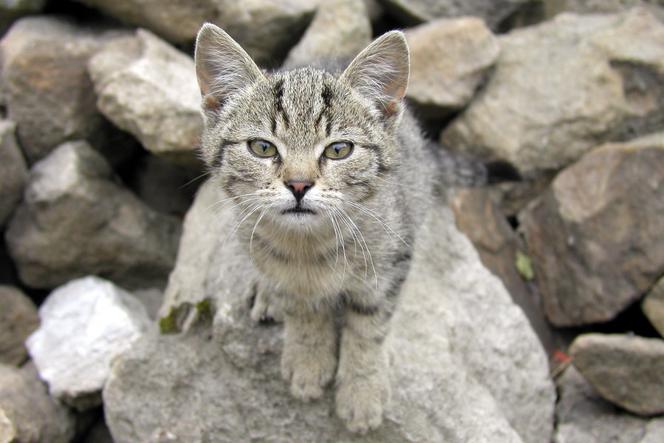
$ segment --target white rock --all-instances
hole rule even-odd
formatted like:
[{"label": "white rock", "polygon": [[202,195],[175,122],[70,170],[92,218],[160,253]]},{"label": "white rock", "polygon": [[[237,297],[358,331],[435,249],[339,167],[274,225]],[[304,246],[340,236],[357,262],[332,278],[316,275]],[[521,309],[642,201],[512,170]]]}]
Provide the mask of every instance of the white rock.
[{"label": "white rock", "polygon": [[40,377],[49,384],[49,390],[52,395],[81,410],[100,404],[100,392],[109,374],[111,361],[116,356],[124,351],[149,328],[149,322],[144,306],[129,293],[109,282],[96,277],[86,277],[71,282],[54,290],[39,309],[41,327],[27,339],[28,350],[39,371]]}]

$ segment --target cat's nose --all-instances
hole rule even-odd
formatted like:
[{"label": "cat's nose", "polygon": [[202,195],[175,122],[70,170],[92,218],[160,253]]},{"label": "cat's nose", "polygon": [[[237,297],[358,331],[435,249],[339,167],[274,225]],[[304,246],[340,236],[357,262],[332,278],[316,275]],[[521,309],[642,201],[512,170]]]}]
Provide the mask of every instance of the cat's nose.
[{"label": "cat's nose", "polygon": [[314,182],[306,180],[289,180],[285,182],[286,187],[290,189],[294,196],[298,204],[299,204],[302,199],[308,190],[314,186]]}]

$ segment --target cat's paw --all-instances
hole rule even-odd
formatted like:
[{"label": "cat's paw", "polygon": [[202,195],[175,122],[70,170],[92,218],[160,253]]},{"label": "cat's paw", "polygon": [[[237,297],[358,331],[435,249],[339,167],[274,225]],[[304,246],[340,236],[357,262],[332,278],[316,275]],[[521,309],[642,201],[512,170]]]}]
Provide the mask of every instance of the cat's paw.
[{"label": "cat's paw", "polygon": [[255,294],[253,298],[253,303],[251,307],[250,316],[253,321],[257,323],[264,323],[272,321],[277,322],[283,322],[283,315],[281,307],[276,296],[270,293],[268,289],[257,286]]},{"label": "cat's paw", "polygon": [[384,410],[389,400],[390,394],[390,387],[388,379],[380,375],[375,375],[338,383],[336,395],[336,413],[344,422],[349,431],[356,433],[364,434],[379,427],[382,422]]},{"label": "cat's paw", "polygon": [[281,364],[281,370],[284,380],[290,383],[290,392],[294,397],[304,401],[308,401],[319,398],[323,395],[324,389],[332,380],[334,376],[336,368],[336,357],[333,351],[313,348],[307,348],[300,346],[285,347],[282,355]]}]

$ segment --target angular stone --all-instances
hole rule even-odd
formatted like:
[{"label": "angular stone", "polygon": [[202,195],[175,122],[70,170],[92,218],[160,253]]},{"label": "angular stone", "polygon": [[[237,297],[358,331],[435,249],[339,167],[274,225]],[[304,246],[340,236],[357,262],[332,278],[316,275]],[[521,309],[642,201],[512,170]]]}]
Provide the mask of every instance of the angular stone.
[{"label": "angular stone", "polygon": [[598,144],[613,140],[625,140],[659,130],[664,120],[664,32],[664,25],[641,8],[615,15],[579,16],[563,13],[550,22],[513,31],[500,38],[501,53],[488,83],[483,91],[460,116],[451,123],[442,134],[441,141],[451,148],[492,159],[510,161],[525,175],[535,175],[545,170],[564,167]]},{"label": "angular stone", "polygon": [[549,18],[561,12],[572,12],[582,14],[615,13],[627,10],[638,6],[648,10],[656,16],[660,21],[664,20],[664,3],[660,0],[567,0],[563,1],[557,0],[543,0],[544,8],[547,16],[543,18]]},{"label": "angular stone", "polygon": [[[334,413],[333,393],[328,392],[323,399],[306,405],[292,398],[279,373],[282,326],[256,326],[249,320],[249,301],[254,274],[251,263],[233,239],[224,235],[231,211],[210,209],[220,198],[214,181],[203,186],[187,219],[176,270],[171,275],[164,311],[172,314],[165,318],[175,323],[178,312],[188,301],[199,317],[207,317],[204,306],[215,309],[214,324],[197,321],[185,333],[177,335],[146,335],[116,361],[104,392],[106,420],[117,443],[166,440],[185,442],[233,442],[242,440],[384,442],[441,441],[449,442],[486,441],[497,442],[550,441],[554,396],[544,353],[521,310],[513,304],[501,283],[482,266],[471,244],[456,230],[449,209],[433,208],[418,239],[411,274],[405,283],[387,344],[391,354],[391,381],[393,396],[382,427],[366,436],[349,434]],[[208,296],[209,303],[196,303]]]},{"label": "angular stone", "polygon": [[192,58],[174,48],[148,31],[138,30],[134,36],[116,40],[89,60],[89,71],[98,97],[97,106],[105,116],[120,128],[132,134],[149,150],[155,154],[188,163],[195,162],[195,149],[198,145],[203,122],[200,110],[200,95]]},{"label": "angular stone", "polygon": [[644,298],[642,304],[642,310],[650,322],[655,327],[662,337],[664,337],[664,278],[660,278],[658,281]]},{"label": "angular stone", "polygon": [[28,173],[23,155],[16,142],[15,133],[16,125],[12,122],[5,120],[0,120],[0,226],[3,225],[22,197],[24,187],[28,177]]},{"label": "angular stone", "polygon": [[664,341],[658,338],[647,338],[616,334],[583,334],[575,339],[570,348],[573,364],[603,398],[631,412],[642,415],[651,415],[664,413]]},{"label": "angular stone", "polygon": [[492,29],[496,29],[502,22],[527,3],[532,3],[532,0],[468,0],[464,1],[452,0],[383,0],[384,5],[400,20],[409,24],[429,21],[439,18],[448,17],[475,16],[480,17],[488,23]]},{"label": "angular stone", "polygon": [[347,63],[371,42],[372,30],[364,0],[334,0],[321,3],[311,23],[301,40],[290,52],[283,65],[284,68],[289,68],[314,65],[323,61],[328,61],[336,60]]},{"label": "angular stone", "polygon": [[71,282],[54,290],[40,307],[39,314],[41,325],[27,340],[26,345],[42,379],[48,383],[51,395],[80,410],[84,410],[101,404],[101,391],[109,374],[112,359],[124,352],[149,328],[150,323],[144,306],[131,294],[109,282],[96,277],[85,277]]},{"label": "angular stone", "polygon": [[0,441],[4,443],[44,442],[53,443],[70,443],[74,437],[76,421],[74,416],[69,409],[49,396],[46,385],[40,380],[33,365],[27,365],[20,369],[0,364]]},{"label": "angular stone", "polygon": [[643,419],[619,410],[599,396],[593,388],[574,367],[570,365],[557,381],[559,398],[556,408],[556,420],[557,424],[553,443],[655,443],[664,441],[664,418],[656,418],[651,420]]},{"label": "angular stone", "polygon": [[27,351],[24,346],[24,342],[29,335],[39,326],[39,320],[36,307],[32,301],[18,289],[10,286],[0,285],[0,363],[17,366],[21,365],[27,359]]},{"label": "angular stone", "polygon": [[172,42],[179,43],[187,43],[193,41],[201,25],[206,22],[212,22],[225,29],[260,64],[275,66],[281,62],[299,38],[312,18],[320,0],[281,0],[277,2],[269,0],[246,0],[239,2],[235,0],[211,0],[179,1],[165,3],[159,0],[82,0],[83,2],[95,7],[127,23],[146,28]]},{"label": "angular stone", "polygon": [[611,320],[627,306],[641,297],[664,272],[664,145],[664,132],[628,142],[604,145],[592,151],[560,173],[553,181],[549,189],[519,215],[548,318],[557,326],[571,326]]},{"label": "angular stone", "polygon": [[466,106],[473,96],[477,88],[485,79],[488,70],[495,62],[498,57],[500,49],[497,39],[480,19],[472,17],[454,19],[440,19],[406,30],[406,37],[410,48],[411,62],[411,73],[407,92],[407,96],[429,117],[440,117]]},{"label": "angular stone", "polygon": [[62,18],[50,16],[35,16],[21,19],[14,24],[1,41],[3,86],[9,118],[17,124],[17,136],[28,161],[32,163],[44,157],[59,144],[67,140],[91,138],[94,145],[101,144],[107,131],[106,123],[95,107],[96,98],[86,67],[87,61],[106,41],[117,36],[116,32],[79,26]]},{"label": "angular stone", "polygon": [[111,169],[104,159],[84,142],[70,142],[62,145],[46,158],[33,167],[23,201],[15,213],[6,232],[6,240],[22,281],[27,285],[38,288],[52,288],[75,278],[87,275],[99,275],[129,288],[162,286],[173,265],[180,233],[180,223],[176,218],[156,213],[115,181]]}]

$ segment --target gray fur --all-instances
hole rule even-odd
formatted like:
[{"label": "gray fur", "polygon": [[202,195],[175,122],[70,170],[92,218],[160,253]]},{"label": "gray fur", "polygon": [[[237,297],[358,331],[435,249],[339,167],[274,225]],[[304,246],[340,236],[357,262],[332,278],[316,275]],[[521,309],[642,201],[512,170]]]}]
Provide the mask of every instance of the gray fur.
[{"label": "gray fur", "polygon": [[[228,235],[239,235],[261,275],[252,316],[258,319],[274,311],[275,303],[281,307],[285,321],[285,337],[281,372],[290,383],[292,394],[306,401],[320,397],[325,386],[335,377],[337,412],[351,431],[364,432],[379,425],[389,396],[388,361],[382,345],[401,285],[408,273],[415,232],[433,198],[435,185],[443,182],[440,171],[453,173],[454,161],[435,153],[425,142],[415,121],[402,104],[408,78],[408,50],[402,33],[390,32],[367,47],[342,74],[311,68],[301,68],[285,72],[261,73],[252,61],[230,37],[214,25],[205,25],[199,33],[196,52],[197,73],[203,94],[207,125],[203,136],[202,155],[228,197],[225,203],[237,208],[237,225],[228,227]],[[304,197],[301,205],[317,214],[282,214],[286,210],[295,206],[296,200],[284,183],[293,179],[315,181],[315,185]],[[339,140],[353,142],[354,150],[346,160],[331,160],[320,157],[325,146]],[[272,142],[280,152],[279,158],[260,158],[248,151],[247,140],[262,139]]]}]

